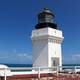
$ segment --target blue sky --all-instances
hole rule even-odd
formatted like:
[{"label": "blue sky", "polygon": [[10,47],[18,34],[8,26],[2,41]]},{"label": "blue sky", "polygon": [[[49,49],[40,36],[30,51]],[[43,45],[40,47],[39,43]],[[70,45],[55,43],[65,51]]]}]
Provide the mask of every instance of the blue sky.
[{"label": "blue sky", "polygon": [[62,29],[64,37],[64,41],[62,45],[62,51],[63,59],[63,63],[78,63],[80,64],[80,31],[80,0],[0,0],[0,63],[27,63],[32,63],[32,53],[31,38],[30,38],[32,30],[37,23],[37,15],[44,7],[48,7],[50,9],[55,13],[56,17],[56,21],[58,24],[60,29]]}]

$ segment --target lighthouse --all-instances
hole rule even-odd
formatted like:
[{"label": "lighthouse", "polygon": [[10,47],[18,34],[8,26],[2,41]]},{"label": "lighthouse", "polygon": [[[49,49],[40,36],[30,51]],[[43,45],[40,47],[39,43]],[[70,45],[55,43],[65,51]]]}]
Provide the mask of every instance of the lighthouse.
[{"label": "lighthouse", "polygon": [[38,15],[38,21],[37,25],[36,25],[34,30],[32,30],[32,37],[31,35],[32,43],[32,49],[33,53],[32,55],[33,67],[51,67],[58,66],[62,66],[62,55],[61,44],[63,40],[64,36],[63,38],[62,32],[63,31],[59,30],[57,24],[55,22],[55,16],[53,12],[52,14],[52,11],[46,8],[44,8]]}]

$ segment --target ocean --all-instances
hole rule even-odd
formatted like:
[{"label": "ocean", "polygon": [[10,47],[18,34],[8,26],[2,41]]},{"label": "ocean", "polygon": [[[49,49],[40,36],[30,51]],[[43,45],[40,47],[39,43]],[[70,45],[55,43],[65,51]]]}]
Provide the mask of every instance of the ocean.
[{"label": "ocean", "polygon": [[32,67],[32,64],[3,64],[6,65],[9,67]]},{"label": "ocean", "polygon": [[[62,69],[65,70],[66,69],[70,69],[75,70],[75,66],[79,66],[77,67],[76,68],[76,69],[80,69],[80,66],[79,68],[80,64],[63,64],[63,65]],[[26,67],[32,67],[32,64],[3,64],[6,65],[10,68],[11,67],[15,68],[13,67],[20,67],[18,68],[22,67],[24,68],[24,67],[28,68]],[[25,71],[27,70],[11,70],[14,71]],[[32,71],[30,70],[32,69],[28,70],[27,71]]]},{"label": "ocean", "polygon": [[[32,67],[32,64],[3,64],[6,65],[9,67]],[[80,64],[63,64],[63,66],[80,66]]]}]

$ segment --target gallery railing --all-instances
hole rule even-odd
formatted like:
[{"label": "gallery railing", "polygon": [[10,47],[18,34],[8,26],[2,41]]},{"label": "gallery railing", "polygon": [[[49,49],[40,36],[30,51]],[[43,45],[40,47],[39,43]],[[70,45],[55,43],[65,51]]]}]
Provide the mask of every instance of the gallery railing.
[{"label": "gallery railing", "polygon": [[60,66],[56,67],[57,66],[53,67],[16,67],[4,68],[0,68],[0,76],[3,76],[5,80],[6,80],[7,75],[8,76],[11,76],[19,74],[38,74],[38,78],[40,78],[40,75],[43,73],[52,73],[52,74],[56,73],[58,75],[60,73],[64,73],[65,74],[66,73],[71,74],[75,73],[73,74],[80,74],[80,66]]}]

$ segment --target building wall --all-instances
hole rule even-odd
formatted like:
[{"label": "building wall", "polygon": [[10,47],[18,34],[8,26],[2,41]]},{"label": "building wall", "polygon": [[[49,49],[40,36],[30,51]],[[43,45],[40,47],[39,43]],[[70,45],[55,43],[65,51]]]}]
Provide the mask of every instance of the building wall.
[{"label": "building wall", "polygon": [[55,43],[51,41],[52,42],[47,43],[49,44],[48,48],[49,46],[48,50],[49,49],[48,57],[49,61],[49,67],[52,67],[52,58],[55,58],[53,59],[58,58],[59,58],[59,65],[57,66],[61,66],[62,65],[62,61],[61,48],[61,44]]},{"label": "building wall", "polygon": [[48,66],[48,44],[47,40],[35,40],[37,41],[33,41],[33,66],[36,67],[44,67]]},{"label": "building wall", "polygon": [[32,37],[31,35],[32,40],[33,52],[33,66],[36,67],[51,67],[52,64],[51,59],[52,58],[59,58],[59,66],[63,65],[62,64],[62,57],[61,53],[62,55],[61,50],[61,44],[63,40],[62,31],[51,28],[44,28],[42,29],[37,29],[32,31]]}]

